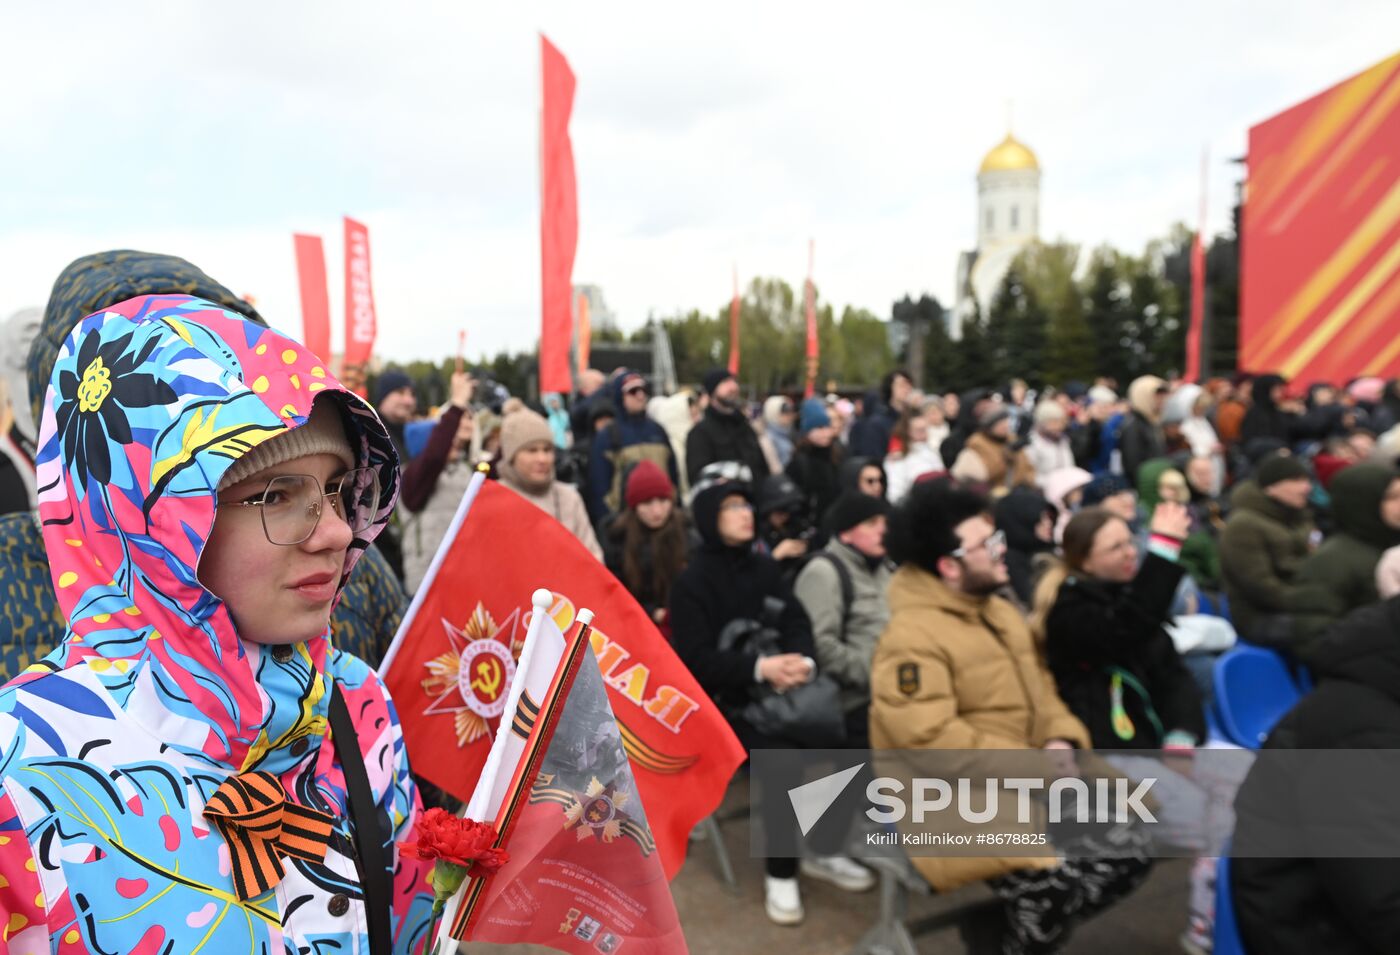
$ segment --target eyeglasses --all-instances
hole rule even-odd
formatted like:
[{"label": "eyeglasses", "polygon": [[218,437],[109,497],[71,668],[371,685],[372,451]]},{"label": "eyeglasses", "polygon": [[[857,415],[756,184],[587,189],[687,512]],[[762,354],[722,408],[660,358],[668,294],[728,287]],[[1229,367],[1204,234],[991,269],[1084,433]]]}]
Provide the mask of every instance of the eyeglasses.
[{"label": "eyeglasses", "polygon": [[260,507],[264,531],[269,543],[282,546],[295,546],[309,539],[319,524],[325,499],[329,497],[333,510],[357,533],[367,530],[374,520],[379,500],[379,480],[374,468],[364,467],[350,470],[322,487],[318,479],[310,475],[298,474],[279,475],[271,479],[261,494],[244,501],[218,503],[217,507]]},{"label": "eyeglasses", "polygon": [[980,544],[961,547],[951,552],[950,556],[959,560],[964,560],[971,552],[980,548],[985,550],[989,558],[993,561],[999,560],[1005,554],[1006,537],[1003,531],[998,530],[992,534]]}]

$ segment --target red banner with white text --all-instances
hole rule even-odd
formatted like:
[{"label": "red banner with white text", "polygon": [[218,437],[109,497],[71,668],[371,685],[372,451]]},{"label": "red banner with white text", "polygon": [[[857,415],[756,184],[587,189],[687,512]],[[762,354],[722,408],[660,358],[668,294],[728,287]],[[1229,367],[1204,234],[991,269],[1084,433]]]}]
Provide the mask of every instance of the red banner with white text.
[{"label": "red banner with white text", "polygon": [[347,216],[344,220],[346,339],[341,381],[363,396],[365,379],[377,332],[377,320],[372,287],[370,251],[367,227]]}]

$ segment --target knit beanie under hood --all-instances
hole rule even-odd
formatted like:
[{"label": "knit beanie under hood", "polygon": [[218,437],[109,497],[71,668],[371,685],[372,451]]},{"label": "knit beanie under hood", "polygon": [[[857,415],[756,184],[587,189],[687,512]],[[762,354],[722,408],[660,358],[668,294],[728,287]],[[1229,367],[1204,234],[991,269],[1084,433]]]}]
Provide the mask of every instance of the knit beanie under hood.
[{"label": "knit beanie under hood", "polygon": [[218,485],[219,491],[230,487],[269,468],[303,456],[324,453],[338,457],[348,469],[355,467],[355,456],[347,436],[341,415],[335,399],[321,399],[314,404],[312,413],[304,424],[259,444],[236,461],[223,475]]}]

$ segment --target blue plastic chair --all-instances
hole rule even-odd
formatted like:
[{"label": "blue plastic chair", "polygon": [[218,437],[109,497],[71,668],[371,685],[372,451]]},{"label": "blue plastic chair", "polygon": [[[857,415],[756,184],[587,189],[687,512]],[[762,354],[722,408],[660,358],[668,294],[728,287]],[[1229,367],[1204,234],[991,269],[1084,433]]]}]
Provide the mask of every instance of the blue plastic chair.
[{"label": "blue plastic chair", "polygon": [[1272,650],[1240,644],[1223,654],[1217,661],[1214,669],[1215,705],[1220,728],[1227,739],[1242,747],[1257,750],[1280,719],[1296,704],[1303,694],[1284,659]]},{"label": "blue plastic chair", "polygon": [[1229,846],[1225,845],[1217,862],[1215,896],[1215,910],[1213,932],[1213,955],[1247,955],[1240,933],[1233,904],[1230,872],[1231,862],[1228,856]]}]

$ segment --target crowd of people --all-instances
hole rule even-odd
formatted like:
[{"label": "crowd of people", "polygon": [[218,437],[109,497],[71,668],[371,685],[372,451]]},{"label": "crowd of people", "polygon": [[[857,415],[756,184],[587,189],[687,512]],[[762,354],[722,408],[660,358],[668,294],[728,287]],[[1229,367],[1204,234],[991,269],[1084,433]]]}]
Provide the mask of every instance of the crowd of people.
[{"label": "crowd of people", "polygon": [[[1365,687],[1378,739],[1400,731],[1400,694],[1393,625],[1400,602],[1400,383],[1371,378],[1295,391],[1276,374],[1182,383],[1146,375],[1123,386],[1108,379],[1033,390],[1020,380],[940,395],[898,369],[864,395],[746,395],[734,374],[716,368],[695,389],[659,396],[641,370],[584,371],[574,395],[509,396],[458,371],[442,406],[420,415],[413,380],[391,368],[370,381],[377,421],[316,418],[268,442],[216,445],[223,479],[201,458],[221,522],[240,502],[262,511],[267,542],[310,554],[317,538],[274,540],[263,486],[315,458],[313,484],[374,472],[377,499],[390,505],[358,520],[345,497],[344,538],[318,544],[344,587],[331,621],[335,649],[313,667],[341,666],[341,678],[377,701],[383,690],[348,660],[376,664],[428,569],[478,468],[555,518],[633,594],[749,748],[1035,749],[1062,769],[1078,749],[1131,750],[1115,764],[1129,778],[1166,773],[1184,819],[1201,798],[1187,773],[1162,768],[1161,754],[1184,760],[1206,743],[1214,659],[1238,640],[1274,649],[1319,681],[1319,700],[1290,716],[1316,739],[1356,740],[1338,729],[1341,680]],[[86,318],[143,297],[191,296],[202,310],[265,329],[256,310],[186,261],[124,251],[85,257],[64,271],[45,310],[19,312],[4,328],[5,415],[0,461],[0,677],[72,669],[73,635],[90,632],[92,611],[59,598],[49,568],[55,539],[37,517],[44,452],[36,438],[47,413],[89,436],[61,443],[62,464],[130,482],[130,470],[113,462],[133,440],[158,442],[156,433],[82,419],[106,398],[105,325]],[[999,917],[963,927],[973,951],[1050,952],[1062,948],[1076,923],[1132,893],[1152,867],[1145,850],[1107,858],[915,859],[917,868],[939,892],[984,881],[1004,903]],[[1278,914],[1267,893],[1286,882],[1294,907],[1360,952],[1368,939],[1393,938],[1394,906],[1383,891],[1336,898],[1351,882],[1297,865],[1240,867],[1244,937],[1271,953]],[[779,925],[803,921],[802,877],[864,892],[875,875],[836,848],[822,859],[766,859],[764,910]],[[186,567],[187,615],[226,641],[248,626],[277,631],[277,622],[237,612],[244,561]],[[1212,948],[1214,861],[1203,855],[1193,867],[1182,945],[1198,953]],[[197,498],[188,476],[146,489],[146,508]],[[200,341],[208,362],[242,345],[213,318]],[[813,703],[775,719],[771,696],[800,693]],[[237,631],[207,616],[221,601],[233,608]],[[185,552],[150,532],[148,553]],[[196,672],[209,652],[167,658]],[[189,377],[232,387],[213,366]],[[273,756],[275,773],[305,762]],[[388,789],[414,801],[411,781]],[[91,486],[72,493],[92,509]],[[214,383],[188,388],[215,397]]]}]

